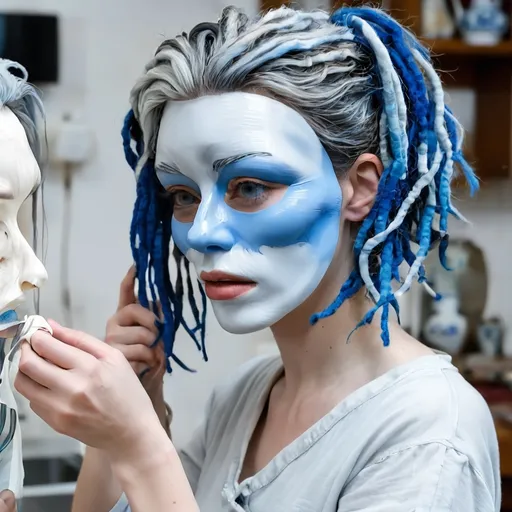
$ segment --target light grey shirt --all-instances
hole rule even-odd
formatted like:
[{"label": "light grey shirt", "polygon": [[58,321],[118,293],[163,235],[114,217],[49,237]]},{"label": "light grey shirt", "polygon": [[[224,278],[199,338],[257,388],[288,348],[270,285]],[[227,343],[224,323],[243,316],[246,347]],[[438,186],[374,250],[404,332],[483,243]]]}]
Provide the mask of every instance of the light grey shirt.
[{"label": "light grey shirt", "polygon": [[[238,483],[244,456],[251,435],[266,402],[273,381],[282,368],[280,359],[267,357],[254,359],[239,369],[237,373],[214,391],[207,406],[205,420],[181,455],[182,462],[202,512],[356,512],[499,512],[501,496],[498,447],[495,429],[488,406],[478,392],[462,378],[448,356],[439,354],[420,358],[391,370],[352,393],[302,435],[285,448],[264,468],[252,477]],[[123,495],[111,512],[130,512],[128,502]]]}]

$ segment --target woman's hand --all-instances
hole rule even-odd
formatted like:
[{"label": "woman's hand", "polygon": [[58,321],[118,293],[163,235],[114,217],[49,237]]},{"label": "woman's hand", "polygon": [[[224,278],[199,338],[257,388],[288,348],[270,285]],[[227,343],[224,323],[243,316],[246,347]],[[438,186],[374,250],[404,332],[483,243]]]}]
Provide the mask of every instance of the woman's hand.
[{"label": "woman's hand", "polygon": [[19,368],[14,387],[29,400],[33,411],[58,432],[75,438],[89,446],[105,450],[113,459],[133,461],[147,457],[148,438],[159,438],[158,431],[163,432],[151,401],[124,355],[118,350],[87,334],[63,327],[55,322],[49,321],[54,335],[39,330],[32,336],[30,344],[26,342],[22,345]]},{"label": "woman's hand", "polygon": [[0,512],[16,512],[17,508],[16,505],[16,501],[13,493],[9,490],[3,490],[0,494]]},{"label": "woman's hand", "polygon": [[107,322],[106,334],[105,339],[106,343],[122,352],[138,376],[151,399],[155,403],[163,398],[163,377],[165,373],[165,357],[162,344],[153,346],[158,336],[157,317],[149,310],[137,303],[134,291],[135,269],[133,265],[121,283],[118,307],[117,311]]}]

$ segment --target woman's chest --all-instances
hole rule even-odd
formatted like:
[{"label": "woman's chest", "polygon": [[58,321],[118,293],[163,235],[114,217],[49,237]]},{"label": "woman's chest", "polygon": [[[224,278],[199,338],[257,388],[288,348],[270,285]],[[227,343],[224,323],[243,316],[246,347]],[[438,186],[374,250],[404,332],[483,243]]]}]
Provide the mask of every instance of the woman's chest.
[{"label": "woman's chest", "polygon": [[276,455],[271,458],[270,444],[264,444],[265,450],[247,452],[246,463],[242,461],[243,445],[231,442],[223,447],[218,447],[218,455],[214,456],[210,452],[203,466],[196,490],[196,496],[201,512],[239,512],[243,511],[258,512],[316,512],[320,510],[327,512],[336,512],[339,498],[345,485],[350,479],[357,464],[349,444],[343,453],[337,443],[333,443],[332,434],[328,432],[316,439],[314,433],[308,432],[293,441]]},{"label": "woman's chest", "polygon": [[316,418],[296,418],[295,421],[291,421],[285,416],[271,415],[265,410],[261,416],[250,438],[243,461],[239,481],[242,482],[263,470],[266,466],[280,454],[285,451],[293,442],[301,437],[316,422]]},{"label": "woman's chest", "polygon": [[226,471],[219,471],[219,468],[206,468],[198,483],[195,496],[201,512],[319,512],[338,512],[338,503],[344,483],[348,480],[348,473],[344,475],[343,472],[324,474],[312,460],[302,462],[298,460],[290,463],[285,470],[275,473],[271,470],[276,460],[271,465],[240,483],[232,476],[236,471],[236,465]]}]

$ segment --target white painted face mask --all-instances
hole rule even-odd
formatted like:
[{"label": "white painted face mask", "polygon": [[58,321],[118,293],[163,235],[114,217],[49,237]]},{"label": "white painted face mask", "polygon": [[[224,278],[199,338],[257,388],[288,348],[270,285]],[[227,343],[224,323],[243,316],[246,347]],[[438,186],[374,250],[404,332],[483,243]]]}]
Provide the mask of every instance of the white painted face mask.
[{"label": "white painted face mask", "polygon": [[13,309],[24,299],[23,294],[27,289],[41,286],[47,280],[47,274],[43,265],[38,259],[20,230],[17,219],[20,208],[24,201],[29,197],[39,184],[41,177],[39,168],[28,142],[25,132],[20,122],[11,110],[6,107],[0,107],[0,315],[8,310]]},{"label": "white painted face mask", "polygon": [[169,192],[174,203],[172,234],[176,245],[194,265],[212,303],[215,315],[223,328],[232,333],[248,333],[273,325],[305,301],[318,286],[331,262],[338,242],[341,204],[341,190],[329,157],[312,129],[298,113],[273,99],[255,94],[238,92],[204,97],[184,102],[169,102],[165,109],[159,131],[155,167],[161,183]]},{"label": "white painted face mask", "polygon": [[[40,170],[31,149],[25,132],[19,120],[9,108],[0,106],[0,324],[6,327],[6,321],[15,318],[14,308],[23,300],[23,292],[28,289],[41,286],[47,279],[46,271],[21,232],[18,223],[18,214],[21,206],[37,187],[41,179]],[[43,318],[31,317],[30,321],[19,327],[17,339],[4,339],[1,347],[3,351],[0,378],[0,489],[10,489],[18,499],[22,494],[24,473],[22,458],[21,436],[13,383],[18,369],[20,340],[29,338],[39,328],[50,329]],[[5,330],[1,329],[0,337],[5,336]]]}]

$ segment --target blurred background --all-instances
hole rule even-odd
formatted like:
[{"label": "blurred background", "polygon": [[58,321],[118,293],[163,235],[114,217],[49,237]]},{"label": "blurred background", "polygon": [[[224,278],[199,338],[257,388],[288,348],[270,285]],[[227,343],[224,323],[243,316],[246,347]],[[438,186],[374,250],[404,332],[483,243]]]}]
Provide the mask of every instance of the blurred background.
[{"label": "blurred background", "polygon": [[[128,234],[135,191],[133,174],[124,159],[119,128],[128,109],[129,90],[162,40],[192,28],[198,22],[216,20],[222,8],[232,3],[251,13],[279,6],[284,2],[252,0],[179,0],[88,0],[0,0],[0,55],[21,62],[43,94],[46,109],[50,164],[45,171],[43,253],[50,280],[40,294],[40,314],[102,338],[108,317],[115,312],[119,283],[131,264]],[[382,5],[410,27],[433,51],[447,89],[448,101],[468,132],[466,151],[482,182],[482,191],[471,201],[464,186],[455,187],[457,205],[472,225],[451,220],[452,246],[448,258],[453,272],[440,269],[434,256],[427,263],[431,284],[444,298],[436,303],[417,286],[402,303],[402,322],[406,329],[431,346],[451,353],[460,370],[481,391],[493,409],[499,433],[503,476],[512,478],[512,263],[512,194],[511,157],[512,135],[512,77],[511,1],[491,0],[390,0]],[[166,396],[174,411],[173,434],[177,446],[186,441],[201,418],[203,407],[213,385],[255,354],[276,352],[269,332],[264,331],[247,336],[234,336],[224,332],[210,313],[207,331],[208,363],[204,363],[190,340],[180,332],[176,343],[179,356],[199,372],[191,375],[178,369],[166,379]],[[55,434],[31,413],[26,403],[21,403],[26,473],[26,496],[21,504],[22,512],[68,511],[82,451],[77,442]],[[298,7],[333,9],[329,0],[304,0],[292,4]],[[20,215],[28,239],[32,238],[29,204]],[[504,510],[512,507],[505,495]],[[31,311],[30,301],[24,308]]]}]

